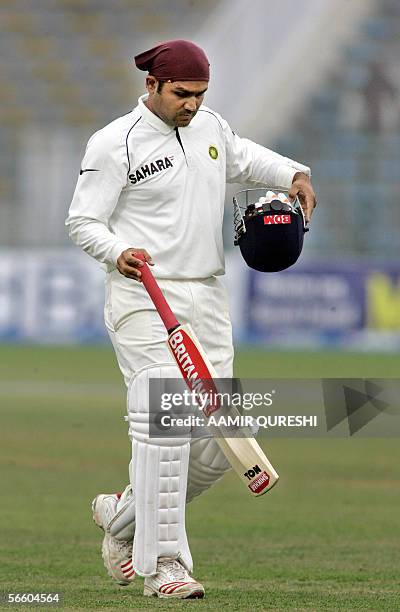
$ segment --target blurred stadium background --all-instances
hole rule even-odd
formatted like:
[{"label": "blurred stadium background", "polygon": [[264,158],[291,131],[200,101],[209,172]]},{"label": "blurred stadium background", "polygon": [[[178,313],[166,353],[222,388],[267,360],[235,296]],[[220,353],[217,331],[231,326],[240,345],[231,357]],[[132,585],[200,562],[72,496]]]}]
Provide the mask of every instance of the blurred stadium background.
[{"label": "blurred stadium background", "polygon": [[[319,202],[300,263],[282,274],[261,275],[247,269],[233,246],[231,199],[238,186],[228,187],[225,232],[227,271],[237,349],[236,373],[243,377],[398,377],[400,340],[400,98],[400,5],[398,0],[284,0],[167,0],[16,0],[0,3],[0,476],[2,496],[0,591],[64,591],[66,609],[155,608],[152,602],[143,602],[141,580],[123,594],[105,579],[99,553],[100,535],[90,524],[89,502],[97,492],[124,488],[130,451],[126,436],[124,387],[103,324],[103,272],[96,263],[70,243],[64,225],[88,136],[114,118],[129,111],[144,88],[144,77],[131,65],[134,54],[161,40],[177,37],[191,39],[205,48],[211,60],[212,79],[206,101],[229,121],[234,131],[311,166]],[[398,567],[399,487],[400,448],[395,438],[354,439],[263,439],[282,479],[278,487],[257,505],[238,489],[235,475],[229,475],[213,490],[188,507],[187,520],[197,575],[204,581],[211,597],[201,605],[208,609],[399,609]]]},{"label": "blurred stadium background", "polygon": [[218,1],[70,0],[17,0],[0,5],[1,86],[0,173],[0,340],[9,343],[74,343],[107,341],[102,322],[103,274],[96,264],[70,244],[64,222],[89,134],[134,106],[144,87],[144,76],[132,66],[133,55],[159,41],[178,36],[193,39],[207,50],[212,64],[212,80],[206,103],[226,117],[235,131],[311,166],[319,200],[300,265],[281,275],[254,274],[246,269],[232,243],[231,197],[236,187],[228,188],[225,234],[228,276],[237,344],[305,348],[339,347],[367,350],[398,350],[400,345],[400,267],[398,256],[400,244],[399,167],[400,154],[399,51],[400,8],[397,0],[304,0],[293,18],[292,0],[281,0],[278,5],[257,0],[250,6],[242,0]]}]

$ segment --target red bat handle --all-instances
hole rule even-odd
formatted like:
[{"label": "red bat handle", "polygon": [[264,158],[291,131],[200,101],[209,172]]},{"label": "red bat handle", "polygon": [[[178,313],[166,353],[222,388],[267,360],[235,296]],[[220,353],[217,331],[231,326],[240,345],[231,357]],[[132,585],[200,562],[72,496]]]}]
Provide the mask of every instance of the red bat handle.
[{"label": "red bat handle", "polygon": [[143,254],[139,253],[134,253],[135,257],[142,260],[144,264],[140,269],[141,275],[141,279],[163,322],[168,332],[179,326],[179,323],[167,302],[145,260]]}]

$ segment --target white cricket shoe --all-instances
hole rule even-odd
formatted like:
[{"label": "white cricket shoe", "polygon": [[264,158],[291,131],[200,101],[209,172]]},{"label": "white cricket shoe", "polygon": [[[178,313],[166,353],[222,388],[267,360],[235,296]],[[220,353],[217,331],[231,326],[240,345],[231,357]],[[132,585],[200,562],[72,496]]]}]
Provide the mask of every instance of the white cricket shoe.
[{"label": "white cricket shoe", "polygon": [[192,578],[179,560],[170,558],[158,558],[157,573],[153,576],[145,578],[144,591],[144,596],[153,596],[161,598],[177,598],[182,599],[203,598],[205,593],[203,586]]},{"label": "white cricket shoe", "polygon": [[133,541],[120,541],[113,537],[107,530],[109,524],[116,512],[116,508],[118,501],[118,494],[98,494],[92,503],[93,520],[105,533],[102,545],[102,557],[108,573],[112,579],[122,586],[127,586],[132,582],[135,576],[132,561],[132,553]]}]

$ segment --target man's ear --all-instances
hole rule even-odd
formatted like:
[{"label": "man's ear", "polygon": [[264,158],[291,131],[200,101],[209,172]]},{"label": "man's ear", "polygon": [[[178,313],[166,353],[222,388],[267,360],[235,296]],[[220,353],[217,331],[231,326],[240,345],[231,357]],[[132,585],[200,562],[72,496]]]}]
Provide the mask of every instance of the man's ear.
[{"label": "man's ear", "polygon": [[156,93],[157,89],[158,83],[157,79],[153,76],[150,75],[146,77],[146,88],[149,93],[152,94]]}]

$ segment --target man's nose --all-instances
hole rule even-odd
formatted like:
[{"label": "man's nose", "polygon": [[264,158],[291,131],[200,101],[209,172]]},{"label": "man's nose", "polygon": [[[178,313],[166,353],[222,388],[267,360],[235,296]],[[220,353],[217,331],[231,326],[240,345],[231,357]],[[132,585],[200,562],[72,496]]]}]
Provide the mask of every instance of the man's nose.
[{"label": "man's nose", "polygon": [[191,97],[186,100],[184,106],[185,110],[192,112],[196,111],[197,107],[196,103],[196,99],[195,97]]}]

